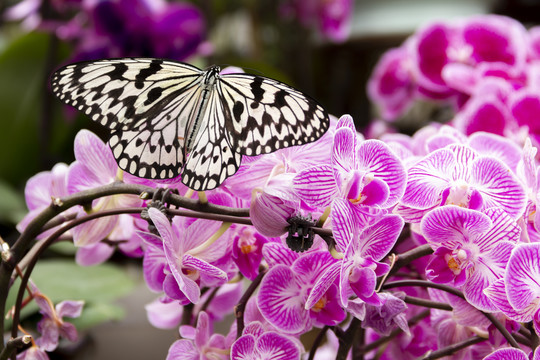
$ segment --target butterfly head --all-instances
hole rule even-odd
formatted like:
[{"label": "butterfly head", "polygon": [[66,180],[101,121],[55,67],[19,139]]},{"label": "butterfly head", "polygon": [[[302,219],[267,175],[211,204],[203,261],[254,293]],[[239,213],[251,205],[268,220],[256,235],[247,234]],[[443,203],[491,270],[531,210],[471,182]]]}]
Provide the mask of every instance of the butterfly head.
[{"label": "butterfly head", "polygon": [[215,84],[218,78],[219,74],[221,70],[219,66],[212,66],[205,72],[202,81],[203,86],[207,88],[208,89],[212,88]]}]

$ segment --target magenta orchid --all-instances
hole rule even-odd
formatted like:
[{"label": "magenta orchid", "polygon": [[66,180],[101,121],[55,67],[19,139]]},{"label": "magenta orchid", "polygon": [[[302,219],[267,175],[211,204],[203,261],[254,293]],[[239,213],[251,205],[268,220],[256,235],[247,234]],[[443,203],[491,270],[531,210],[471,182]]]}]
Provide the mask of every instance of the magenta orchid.
[{"label": "magenta orchid", "polygon": [[[299,197],[310,205],[320,207],[332,206],[332,218],[344,218],[343,222],[357,222],[361,227],[366,225],[372,216],[371,211],[379,212],[396,204],[403,195],[406,182],[406,172],[401,162],[388,146],[378,140],[369,140],[363,141],[356,133],[351,116],[344,116],[339,120],[334,137],[331,164],[318,165],[304,170],[297,174],[294,180],[294,188]],[[344,251],[345,247],[340,243],[340,251]]]},{"label": "magenta orchid", "polygon": [[295,360],[300,358],[300,350],[294,341],[285,336],[275,332],[265,332],[260,322],[252,322],[246,326],[242,336],[235,341],[231,348],[231,360],[253,359],[254,360],[276,359],[285,360]]},{"label": "magenta orchid", "polygon": [[80,316],[84,305],[84,301],[62,301],[55,306],[49,298],[43,294],[33,284],[34,298],[39,307],[43,317],[38,324],[38,329],[42,336],[36,342],[43,351],[51,352],[57,348],[60,337],[65,338],[71,341],[76,341],[78,337],[77,331],[74,325],[63,320],[63,317],[75,318]]},{"label": "magenta orchid", "polygon": [[[345,308],[349,305],[349,297],[353,296],[366,303],[378,306],[384,304],[376,290],[377,277],[384,275],[390,270],[388,264],[380,262],[394,246],[404,224],[403,220],[398,215],[387,215],[373,225],[360,229],[350,224],[336,224],[336,234],[351,233],[351,238],[336,240],[336,244],[345,245],[345,251],[341,260],[328,265],[327,269],[322,274],[316,283],[306,303],[306,309],[310,308],[319,301],[321,296],[333,283],[339,276],[339,287],[341,303]],[[338,226],[344,230],[337,230]]]},{"label": "magenta orchid", "polygon": [[219,334],[212,334],[210,318],[203,310],[199,315],[196,327],[186,326],[180,327],[180,334],[183,339],[178,340],[170,347],[167,360],[183,359],[188,360],[210,359],[223,360],[229,359],[229,350],[231,341],[230,337],[225,337]]},{"label": "magenta orchid", "polygon": [[[216,261],[223,255],[226,248],[219,243],[208,244],[207,242],[218,229],[220,225],[214,222],[205,220],[199,220],[189,225],[184,231],[181,237],[174,231],[167,217],[155,208],[150,208],[148,213],[162,238],[162,250],[167,266],[160,259],[158,268],[165,273],[163,280],[163,290],[166,295],[174,299],[187,298],[190,302],[195,303],[199,301],[201,293],[199,285],[202,282],[212,286],[220,285],[227,281],[227,273],[208,262]],[[155,272],[155,266],[151,268],[156,276],[163,277]],[[226,237],[221,237],[222,241],[226,241]],[[159,247],[158,243],[154,242],[154,246]]]},{"label": "magenta orchid", "polygon": [[[35,175],[27,181],[25,189],[25,199],[29,212],[21,221],[17,226],[17,230],[22,232],[33,219],[48,206],[57,199],[68,195],[67,181],[68,167],[65,163],[59,163],[54,166],[51,171],[45,171]],[[38,239],[43,239],[52,234],[57,229],[51,229],[38,235]],[[74,209],[71,209],[62,214],[68,216],[75,213]]]},{"label": "magenta orchid", "polygon": [[[122,172],[118,167],[109,147],[94,134],[82,129],[76,136],[74,149],[76,161],[70,165],[67,184],[69,194],[122,180]],[[74,242],[76,246],[85,246],[94,245],[112,233],[115,228],[120,222],[121,217],[127,217],[129,223],[123,230],[127,230],[131,226],[131,235],[134,231],[133,218],[126,215],[119,215],[97,219],[85,223],[73,230]],[[118,206],[135,206],[140,205],[142,201],[134,195],[116,195],[93,202],[91,211],[95,212],[114,208]],[[78,213],[79,217],[84,216],[86,212],[82,208]],[[103,262],[103,259],[95,260]]]},{"label": "magenta orchid", "polygon": [[408,180],[405,193],[401,201],[401,205],[396,211],[409,221],[419,222],[424,214],[437,207],[447,205],[455,205],[482,211],[491,207],[500,207],[514,219],[522,216],[526,203],[526,195],[521,183],[505,164],[494,158],[480,155],[470,147],[461,145],[451,145],[435,151],[419,161],[408,170]]},{"label": "magenta orchid", "polygon": [[293,262],[291,267],[283,264],[277,264],[267,273],[262,282],[257,301],[258,306],[265,319],[276,328],[288,334],[293,334],[306,331],[314,325],[334,325],[345,319],[345,313],[338,303],[338,291],[336,283],[330,286],[310,308],[306,309],[305,304],[311,290],[317,279],[318,275],[335,262],[328,252],[314,251],[301,256]]},{"label": "magenta orchid", "polygon": [[445,283],[452,282],[456,287],[461,287],[468,302],[479,309],[486,311],[496,311],[497,309],[482,290],[503,276],[511,252],[520,236],[520,230],[512,219],[502,210],[490,208],[484,213],[473,210],[461,208],[453,205],[449,205],[434,210],[427,214],[422,221],[421,227],[423,235],[435,251],[434,256],[426,270],[426,276],[436,282]]}]

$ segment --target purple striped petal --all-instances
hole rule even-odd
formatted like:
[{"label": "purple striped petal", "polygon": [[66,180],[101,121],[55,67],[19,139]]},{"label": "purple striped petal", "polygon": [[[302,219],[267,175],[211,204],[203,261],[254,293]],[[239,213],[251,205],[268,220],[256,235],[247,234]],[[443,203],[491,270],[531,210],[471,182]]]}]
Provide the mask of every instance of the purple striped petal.
[{"label": "purple striped petal", "polygon": [[354,132],[356,132],[356,130],[352,116],[345,114],[346,115],[342,115],[338,120],[336,126],[336,130],[341,128],[344,127],[348,128]]},{"label": "purple striped petal", "polygon": [[339,282],[339,291],[341,303],[343,307],[347,308],[348,303],[349,299],[349,296],[353,294],[352,290],[349,283],[349,275],[351,272],[354,265],[353,261],[351,260],[344,259],[341,263]]},{"label": "purple striped petal", "polygon": [[528,244],[521,244],[516,247],[511,254],[507,269],[505,276],[505,281],[509,286],[505,289],[510,303],[517,311],[525,308],[530,304],[540,299],[540,243],[530,243]]},{"label": "purple striped petal", "polygon": [[184,268],[193,269],[199,271],[202,278],[207,285],[210,282],[215,286],[221,285],[227,281],[227,274],[222,270],[212,265],[205,261],[195,257],[188,254],[185,254],[182,259],[182,263]]},{"label": "purple striped petal", "polygon": [[506,348],[500,349],[495,351],[489,355],[482,360],[529,360],[529,358],[523,350],[514,348]]},{"label": "purple striped petal", "polygon": [[520,238],[521,230],[510,216],[500,208],[492,208],[485,211],[485,214],[491,219],[492,223],[491,229],[477,239],[476,242],[482,251],[488,251],[499,244],[501,242],[506,241],[516,243]]},{"label": "purple striped petal", "polygon": [[499,310],[490,300],[488,296],[483,292],[486,288],[504,275],[505,266],[514,245],[508,242],[504,242],[497,245],[493,252],[481,257],[475,264],[474,272],[470,274],[463,287],[463,292],[468,302],[479,310],[491,312]]},{"label": "purple striped petal", "polygon": [[378,140],[366,140],[359,146],[358,153],[358,158],[359,168],[363,170],[367,173],[371,173],[377,178],[382,180],[388,185],[390,193],[386,202],[380,206],[385,207],[390,207],[394,205],[400,200],[404,193],[407,179],[406,171],[401,161],[386,144]]},{"label": "purple striped petal", "polygon": [[500,207],[508,213],[512,218],[516,219],[523,214],[526,204],[526,194],[520,182],[508,167],[496,159],[488,157],[481,157],[472,164],[471,185],[473,185],[481,192],[484,203],[484,208],[496,207]]},{"label": "purple striped petal", "polygon": [[421,232],[428,242],[439,244],[443,244],[448,248],[454,248],[456,244],[461,244],[470,240],[468,239],[475,239],[490,229],[492,225],[490,218],[486,215],[477,211],[466,209],[453,205],[450,205],[434,209],[425,216],[421,223]]},{"label": "purple striped petal", "polygon": [[362,257],[370,256],[373,260],[378,261],[385,257],[395,244],[404,226],[404,221],[399,215],[388,215],[385,216],[375,224],[368,227],[361,232],[359,243],[360,247],[357,249],[357,253],[362,254]]},{"label": "purple striped petal", "polygon": [[169,349],[168,354],[166,360],[199,360],[199,352],[192,341],[183,339],[175,341]]},{"label": "purple striped petal", "polygon": [[293,251],[288,248],[279,242],[270,242],[263,245],[263,251],[262,249],[263,256],[270,268],[278,264],[284,264],[292,267],[293,262],[300,257],[300,254]]},{"label": "purple striped petal", "polygon": [[312,308],[320,299],[326,292],[330,286],[334,283],[340,272],[341,266],[341,260],[333,264],[329,267],[326,270],[318,279],[312,289],[309,295],[305,305],[305,309],[308,310]]},{"label": "purple striped petal", "polygon": [[306,285],[310,285],[314,284],[318,276],[320,276],[329,266],[338,261],[327,251],[314,251],[303,255],[294,262],[292,269],[299,281]]},{"label": "purple striped petal", "polygon": [[183,242],[179,240],[173,230],[169,221],[165,215],[155,208],[148,208],[148,214],[162,238],[163,242],[164,248],[168,248],[171,253],[175,253],[179,257],[183,255],[184,249]]},{"label": "purple striped petal", "polygon": [[245,360],[252,359],[256,360],[257,359],[254,355],[255,347],[255,336],[248,334],[242,336],[235,341],[232,346],[231,351],[231,360]]},{"label": "purple striped petal", "polygon": [[495,134],[484,132],[476,132],[471,135],[468,140],[469,146],[479,153],[480,155],[489,156],[499,159],[507,165],[514,171],[515,171],[520,160],[522,151],[515,143],[508,139]]},{"label": "purple striped petal", "polygon": [[292,269],[285,265],[278,264],[274,267],[266,274],[261,283],[257,299],[257,303],[260,311],[264,317],[269,323],[284,332],[294,334],[305,330],[309,325],[310,321],[309,312],[304,309],[304,304],[306,295],[304,294],[306,284],[296,279],[295,274]]},{"label": "purple striped petal", "polygon": [[459,144],[455,144],[448,147],[454,154],[455,160],[455,166],[452,172],[451,172],[453,180],[464,180],[468,183],[470,176],[470,165],[478,156],[475,151],[471,148],[467,146]]},{"label": "purple striped petal", "polygon": [[293,181],[294,189],[300,198],[310,205],[315,206],[324,207],[329,206],[333,198],[338,197],[338,188],[334,176],[333,167],[329,165],[318,165],[304,170],[296,175]]},{"label": "purple striped petal", "polygon": [[332,223],[332,229],[334,237],[336,249],[340,252],[344,253],[346,250],[352,238],[354,225],[354,221],[350,207],[352,206],[348,200],[344,199],[335,199],[332,203],[331,215]]},{"label": "purple striped petal", "polygon": [[454,154],[451,150],[445,148],[436,151],[428,155],[409,169],[407,177],[408,180],[405,192],[401,201],[403,205],[418,209],[426,209],[439,204],[441,192],[448,187],[451,180],[451,176],[456,165]]},{"label": "purple striped petal", "polygon": [[[186,297],[190,302],[195,303],[199,301],[200,295],[200,289],[196,282],[188,277],[183,272],[184,268],[182,265],[180,255],[173,251],[168,246],[164,246],[164,252],[172,275],[176,281],[179,289]],[[164,285],[165,288],[165,282]]]},{"label": "purple striped petal", "polygon": [[300,351],[293,341],[283,336],[273,332],[267,332],[257,339],[256,347],[258,351],[259,359],[264,360],[296,360],[300,358]]},{"label": "purple striped petal", "polygon": [[524,309],[517,311],[511,306],[509,302],[506,294],[505,285],[505,280],[501,278],[492,283],[488,288],[484,289],[484,292],[495,306],[507,316],[511,319],[520,322],[527,322],[532,321],[537,311],[537,307],[536,304],[531,304]]},{"label": "purple striped petal", "polygon": [[333,141],[332,158],[332,164],[340,170],[344,172],[348,172],[354,169],[355,159],[355,132],[348,127],[342,127],[344,128],[337,129],[334,135]]}]

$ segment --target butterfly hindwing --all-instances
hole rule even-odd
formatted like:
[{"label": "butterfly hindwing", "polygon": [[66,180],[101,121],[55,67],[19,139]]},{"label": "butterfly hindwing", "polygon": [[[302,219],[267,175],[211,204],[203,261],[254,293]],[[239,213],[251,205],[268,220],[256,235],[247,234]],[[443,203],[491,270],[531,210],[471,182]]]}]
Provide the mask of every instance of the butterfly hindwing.
[{"label": "butterfly hindwing", "polygon": [[311,98],[286,84],[267,78],[245,74],[229,74],[221,76],[219,89],[227,114],[227,121],[225,125],[229,135],[229,139],[235,151],[245,155],[256,155],[269,153],[281,148],[308,143],[317,140],[325,133],[329,125],[328,115],[321,105]]},{"label": "butterfly hindwing", "polygon": [[182,173],[182,182],[187,186],[195,190],[213,189],[220,185],[226,178],[236,173],[241,162],[241,155],[231,149],[231,146],[225,134],[224,124],[225,120],[225,114],[223,110],[223,105],[220,100],[218,95],[214,90],[210,96],[207,107],[202,120],[207,126],[201,127],[195,138],[193,150],[187,156],[186,163]]}]

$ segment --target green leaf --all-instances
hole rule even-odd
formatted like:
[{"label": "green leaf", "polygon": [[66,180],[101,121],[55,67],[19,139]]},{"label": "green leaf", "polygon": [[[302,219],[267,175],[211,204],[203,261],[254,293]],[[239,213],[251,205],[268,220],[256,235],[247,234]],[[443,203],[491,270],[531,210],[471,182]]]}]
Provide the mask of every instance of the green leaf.
[{"label": "green leaf", "polygon": [[[34,174],[49,167],[53,158],[62,158],[66,157],[52,152],[60,150],[57,144],[58,140],[66,141],[66,134],[71,134],[75,130],[61,117],[59,112],[44,115],[44,104],[51,106],[56,104],[51,104],[54,100],[48,89],[48,81],[49,75],[46,71],[47,56],[51,42],[50,35],[42,33],[30,33],[19,37],[9,43],[0,54],[0,117],[0,129],[2,129],[2,141],[0,141],[0,153],[4,154],[0,163],[0,178],[13,185],[17,185]],[[49,129],[46,138],[43,138],[44,128]],[[60,46],[58,52],[63,52],[65,47]]]},{"label": "green leaf", "polygon": [[51,260],[49,261],[40,261],[33,272],[32,278],[40,290],[51,298],[55,302],[67,299],[78,300],[84,300],[89,302],[113,300],[121,296],[129,293],[134,287],[135,283],[133,279],[129,277],[125,271],[120,267],[107,263],[91,267],[84,267],[77,265],[73,260]]},{"label": "green leaf", "polygon": [[64,319],[75,325],[78,331],[82,331],[111,320],[119,321],[125,317],[126,313],[125,309],[117,305],[107,303],[99,302],[97,303],[93,303],[85,304],[82,314],[79,318],[66,318]]},{"label": "green leaf", "polygon": [[[55,305],[64,300],[84,300],[85,306],[80,321],[82,326],[91,326],[107,320],[115,320],[124,316],[124,312],[117,307],[110,304],[113,300],[131,293],[135,285],[135,281],[124,268],[107,263],[91,267],[83,267],[78,265],[72,260],[43,260],[38,262],[32,273],[31,278],[42,293],[49,297]],[[21,282],[17,279],[8,296],[8,306],[12,306],[15,302],[16,294]],[[36,312],[38,308],[35,302],[30,302],[21,313],[22,319]],[[88,307],[89,313],[85,312]],[[9,321],[8,326],[12,326]]]}]

